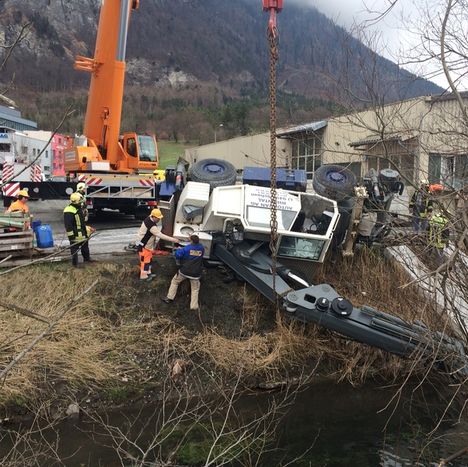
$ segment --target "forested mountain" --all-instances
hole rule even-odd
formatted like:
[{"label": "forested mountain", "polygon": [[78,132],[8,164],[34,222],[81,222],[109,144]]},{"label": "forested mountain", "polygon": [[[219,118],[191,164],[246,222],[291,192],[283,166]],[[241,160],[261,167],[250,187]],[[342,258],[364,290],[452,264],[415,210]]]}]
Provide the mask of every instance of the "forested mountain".
[{"label": "forested mountain", "polygon": [[[139,10],[132,15],[127,52],[128,72],[124,125],[153,129],[175,136],[190,123],[197,128],[193,134],[181,134],[186,138],[206,139],[218,122],[224,122],[227,135],[242,133],[265,126],[268,61],[268,52],[265,34],[267,16],[261,12],[261,0],[141,0]],[[282,124],[295,123],[305,119],[320,118],[343,109],[343,83],[350,83],[354,94],[366,97],[367,90],[362,81],[368,70],[377,70],[374,86],[387,101],[440,92],[437,86],[400,69],[390,61],[374,55],[364,46],[312,7],[305,8],[286,2],[285,8],[279,17],[281,38],[279,67],[278,71],[280,118]],[[67,125],[69,130],[78,129],[84,107],[88,76],[72,69],[73,58],[77,54],[92,56],[101,0],[2,0],[0,8],[0,40],[6,43],[12,40],[22,24],[31,23],[27,37],[17,47],[0,79],[5,83],[14,76],[15,88],[11,94],[32,118],[37,118],[44,125],[51,125],[53,118],[70,101],[79,110]]]}]

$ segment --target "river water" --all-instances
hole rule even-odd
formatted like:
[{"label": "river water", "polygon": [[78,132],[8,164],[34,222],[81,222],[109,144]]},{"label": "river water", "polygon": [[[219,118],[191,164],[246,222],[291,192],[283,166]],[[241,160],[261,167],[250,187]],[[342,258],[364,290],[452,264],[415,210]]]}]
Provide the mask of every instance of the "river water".
[{"label": "river water", "polygon": [[[468,445],[468,434],[459,427],[455,429],[447,425],[436,433],[438,438],[422,449],[427,441],[426,435],[433,427],[439,407],[436,394],[415,395],[408,391],[402,394],[396,407],[392,404],[382,412],[398,388],[383,388],[371,385],[355,388],[347,384],[323,383],[313,385],[298,393],[279,424],[276,438],[270,433],[269,451],[260,458],[259,466],[271,466],[282,465],[318,467],[344,467],[350,466],[367,467],[382,466],[386,467],[437,466],[439,460]],[[106,466],[133,465],[128,462],[121,463],[109,438],[98,434],[104,431],[99,423],[91,422],[84,417],[80,420],[68,420],[60,424],[56,433],[46,433],[46,440],[51,443],[58,441],[58,453],[65,466]],[[108,425],[125,430],[130,420],[139,419],[130,432],[140,446],[146,445],[151,436],[151,426],[155,420],[154,416],[160,412],[161,407],[149,406],[142,409],[127,408],[107,414],[105,418]],[[236,404],[238,413],[250,414],[250,418],[262,412],[277,394],[262,393],[241,397]],[[204,438],[194,431],[193,442],[177,465],[202,465]],[[460,467],[468,465],[468,457],[462,457],[448,465]],[[49,458],[40,461],[37,465],[51,466],[60,465]],[[0,449],[0,454],[4,454],[6,447],[5,443]],[[245,461],[237,465],[247,465]]]}]

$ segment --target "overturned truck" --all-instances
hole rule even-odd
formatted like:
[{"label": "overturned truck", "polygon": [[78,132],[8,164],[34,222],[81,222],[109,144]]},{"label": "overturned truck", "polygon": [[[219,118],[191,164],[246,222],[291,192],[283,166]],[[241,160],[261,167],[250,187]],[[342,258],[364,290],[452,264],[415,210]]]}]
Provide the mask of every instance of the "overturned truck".
[{"label": "overturned truck", "polygon": [[[468,375],[468,361],[463,343],[444,334],[433,332],[420,322],[410,323],[384,312],[365,306],[357,308],[329,284],[313,284],[314,274],[318,265],[324,262],[328,250],[339,245],[345,238],[349,225],[353,191],[349,189],[349,174],[333,175],[335,182],[328,185],[328,193],[334,194],[330,187],[338,188],[340,177],[346,177],[347,196],[337,192],[338,201],[318,194],[305,192],[306,183],[296,183],[302,175],[296,171],[286,171],[283,177],[280,172],[277,193],[277,232],[275,277],[271,252],[270,217],[270,188],[264,185],[269,179],[260,168],[258,180],[250,176],[247,184],[220,186],[212,172],[218,163],[221,176],[225,171],[226,162],[201,161],[196,164],[198,174],[202,173],[203,163],[207,168],[207,181],[188,181],[181,192],[160,204],[165,211],[165,231],[184,242],[189,240],[191,234],[196,233],[205,247],[205,259],[208,263],[225,265],[239,278],[247,282],[271,302],[278,305],[291,318],[314,323],[359,342],[405,357],[417,352],[427,357],[437,355],[434,361],[452,371]],[[388,203],[393,193],[401,190],[401,185],[389,174],[378,182],[373,175],[368,184],[374,191],[369,197],[375,202]]]}]

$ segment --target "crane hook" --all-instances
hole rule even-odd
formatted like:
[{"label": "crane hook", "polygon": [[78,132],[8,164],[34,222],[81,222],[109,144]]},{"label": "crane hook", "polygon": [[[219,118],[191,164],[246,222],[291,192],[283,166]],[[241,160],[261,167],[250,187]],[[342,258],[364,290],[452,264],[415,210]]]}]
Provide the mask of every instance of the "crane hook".
[{"label": "crane hook", "polygon": [[277,14],[280,13],[283,8],[283,0],[263,0],[263,11],[270,12],[270,16],[268,26],[268,34],[275,39],[278,37],[277,24]]}]

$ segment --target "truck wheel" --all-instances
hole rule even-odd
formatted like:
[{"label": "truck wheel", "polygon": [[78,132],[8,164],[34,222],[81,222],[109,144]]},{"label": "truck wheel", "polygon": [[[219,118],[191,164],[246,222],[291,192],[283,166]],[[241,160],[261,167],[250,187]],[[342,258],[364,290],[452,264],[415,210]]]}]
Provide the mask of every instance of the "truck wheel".
[{"label": "truck wheel", "polygon": [[211,188],[222,186],[235,185],[237,174],[235,167],[229,162],[223,160],[211,158],[200,161],[196,163],[190,168],[189,173],[190,180],[197,182],[209,183]]},{"label": "truck wheel", "polygon": [[330,198],[336,201],[341,201],[349,197],[354,195],[354,188],[356,184],[356,177],[350,170],[338,165],[323,165],[315,171],[313,179],[313,187],[317,194]]}]

